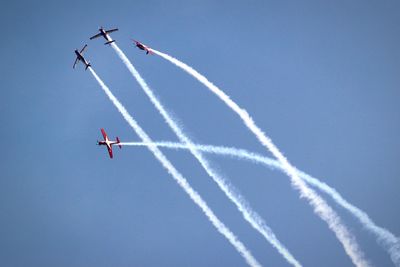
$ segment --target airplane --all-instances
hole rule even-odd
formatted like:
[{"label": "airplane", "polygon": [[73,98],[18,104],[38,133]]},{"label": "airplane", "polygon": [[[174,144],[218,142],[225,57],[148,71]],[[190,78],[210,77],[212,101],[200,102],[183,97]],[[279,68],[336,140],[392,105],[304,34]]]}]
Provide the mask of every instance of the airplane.
[{"label": "airplane", "polygon": [[152,52],[150,48],[140,42],[133,39],[132,40],[139,49],[146,51],[146,54],[154,54],[154,52]]},{"label": "airplane", "polygon": [[99,33],[91,37],[90,36],[90,40],[103,36],[107,41],[105,44],[105,45],[110,44],[116,41],[114,39],[113,41],[109,35],[109,33],[111,33],[118,30],[117,28],[108,30],[106,30],[102,27],[99,28]]},{"label": "airplane", "polygon": [[77,61],[81,61],[84,65],[85,63],[85,70],[88,70],[86,69],[92,65],[88,62],[86,60],[83,56],[84,55],[82,55],[87,46],[87,44],[85,44],[85,45],[81,50],[80,52],[77,48],[75,51],[76,57],[76,59],[74,63],[73,68],[75,68],[75,65],[79,62]]},{"label": "airplane", "polygon": [[116,141],[110,141],[104,129],[102,128],[101,127],[101,132],[104,139],[104,141],[97,141],[97,145],[103,145],[107,146],[107,148],[110,158],[113,158],[113,153],[112,146],[114,145],[118,145],[121,150],[122,147],[120,141],[118,137],[116,137]]}]

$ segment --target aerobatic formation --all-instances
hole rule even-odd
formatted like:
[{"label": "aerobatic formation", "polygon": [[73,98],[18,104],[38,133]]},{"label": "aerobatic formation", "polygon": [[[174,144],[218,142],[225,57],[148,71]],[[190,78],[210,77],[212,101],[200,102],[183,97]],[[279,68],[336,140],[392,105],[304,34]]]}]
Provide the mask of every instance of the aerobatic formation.
[{"label": "aerobatic formation", "polygon": [[159,147],[188,150],[196,159],[203,168],[205,172],[218,186],[251,226],[263,236],[290,265],[297,266],[303,266],[292,252],[284,245],[262,217],[253,209],[245,198],[227,179],[214,170],[204,154],[209,153],[231,156],[264,164],[273,169],[280,169],[289,177],[292,185],[308,202],[319,217],[327,223],[329,229],[333,232],[348,256],[355,266],[370,266],[354,235],[348,228],[338,214],[322,197],[315,189],[328,194],[339,205],[355,216],[365,229],[375,236],[378,243],[386,250],[395,266],[400,266],[400,239],[388,230],[375,224],[365,212],[351,204],[340,195],[335,189],[294,167],[271,140],[255,123],[246,110],[242,108],[220,89],[191,67],[175,58],[151,48],[136,40],[131,39],[136,47],[148,54],[158,55],[180,68],[192,76],[205,86],[218,97],[233,111],[241,118],[245,126],[251,131],[261,144],[271,152],[275,159],[271,159],[240,149],[194,144],[188,136],[166,109],[124,53],[110,36],[112,32],[118,31],[117,28],[107,30],[100,26],[97,34],[91,37],[90,40],[102,37],[106,40],[105,45],[111,46],[143,90],[166,123],[177,136],[181,143],[154,142],[113,94],[107,85],[103,82],[83,55],[87,44],[80,50],[76,49],[75,54],[76,58],[73,67],[80,61],[84,64],[85,70],[89,69],[91,73],[107,96],[142,141],[137,143],[121,142],[117,136],[115,141],[110,140],[104,129],[100,128],[104,140],[96,142],[106,147],[110,158],[113,158],[113,145],[124,146],[146,146],[155,157],[190,198],[202,211],[219,233],[221,233],[250,266],[262,266],[251,252],[229,228],[219,219],[200,195],[191,186],[188,181],[173,165],[162,152]]}]

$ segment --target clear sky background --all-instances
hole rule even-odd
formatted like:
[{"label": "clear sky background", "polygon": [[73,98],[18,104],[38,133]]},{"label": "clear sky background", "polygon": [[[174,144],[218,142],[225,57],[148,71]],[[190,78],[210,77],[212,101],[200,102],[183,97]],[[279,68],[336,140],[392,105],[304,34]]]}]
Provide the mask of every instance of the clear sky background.
[{"label": "clear sky background", "polygon": [[[114,159],[110,161],[104,147],[95,146],[96,140],[101,138],[100,128],[105,128],[111,138],[118,136],[125,142],[139,139],[107,98],[91,75],[80,65],[73,71],[74,50],[88,43],[85,55],[96,71],[153,140],[177,140],[112,49],[103,45],[103,40],[88,41],[100,26],[120,28],[113,36],[144,78],[193,139],[200,143],[240,147],[270,156],[233,112],[196,80],[159,57],[146,55],[132,45],[130,38],[135,38],[154,48],[177,57],[197,69],[249,111],[253,118],[295,166],[335,187],[349,201],[367,212],[376,223],[400,235],[399,193],[400,157],[400,74],[400,3],[395,1],[45,1],[16,1],[2,2],[0,21],[2,26],[0,77],[1,90],[0,111],[2,150],[0,158],[0,266],[246,266],[243,260],[225,238],[221,236],[147,149],[127,147],[114,150]],[[305,266],[351,266],[351,262],[334,235],[290,185],[289,178],[281,173],[253,164],[219,156],[207,156],[214,166],[238,188],[297,259]],[[282,257],[256,232],[251,228],[188,152],[164,150],[167,156],[204,198],[216,213],[244,243],[264,266],[288,266]],[[393,266],[388,255],[354,218],[327,198],[353,232],[369,260],[376,266]]]}]

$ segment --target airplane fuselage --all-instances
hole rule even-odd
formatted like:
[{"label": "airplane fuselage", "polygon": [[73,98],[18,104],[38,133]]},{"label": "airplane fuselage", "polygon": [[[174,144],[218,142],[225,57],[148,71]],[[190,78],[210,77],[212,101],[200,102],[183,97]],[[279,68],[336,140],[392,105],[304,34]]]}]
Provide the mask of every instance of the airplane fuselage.
[{"label": "airplane fuselage", "polygon": [[112,41],[112,40],[109,36],[107,32],[102,28],[99,29],[99,30],[102,36],[108,41]]},{"label": "airplane fuselage", "polygon": [[119,142],[114,141],[110,141],[107,137],[106,140],[102,141],[98,141],[98,145],[104,145],[108,147],[110,150],[111,148],[111,146],[118,143]]},{"label": "airplane fuselage", "polygon": [[81,61],[87,66],[89,66],[89,64],[86,60],[78,50],[75,50],[75,53],[79,61]]},{"label": "airplane fuselage", "polygon": [[81,54],[78,50],[75,50],[75,53],[78,59],[82,61],[86,61],[85,60]]},{"label": "airplane fuselage", "polygon": [[135,46],[140,49],[147,52],[145,53],[147,54],[152,53],[150,49],[148,47],[141,43],[137,41],[133,40],[135,42]]},{"label": "airplane fuselage", "polygon": [[101,29],[99,30],[103,37],[107,40],[108,40],[108,34],[103,30],[105,29]]}]

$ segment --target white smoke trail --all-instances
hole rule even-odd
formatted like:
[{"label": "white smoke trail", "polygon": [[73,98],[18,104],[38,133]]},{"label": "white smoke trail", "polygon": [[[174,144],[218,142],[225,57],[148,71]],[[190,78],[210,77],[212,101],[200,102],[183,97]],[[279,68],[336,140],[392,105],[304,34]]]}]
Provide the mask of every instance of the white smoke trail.
[{"label": "white smoke trail", "polygon": [[272,246],[276,248],[281,255],[290,263],[294,266],[300,267],[301,265],[281,242],[277,238],[271,229],[265,222],[251,207],[242,195],[226,180],[213,169],[208,161],[204,157],[201,152],[197,150],[188,136],[183,131],[164,107],[130,61],[118,46],[114,42],[111,45],[117,54],[124,63],[130,72],[140,85],[153,104],[169,126],[177,136],[182,143],[186,144],[189,150],[198,161],[212,179],[216,182],[219,187],[231,201],[235,204],[237,208],[242,214],[245,220],[249,222],[251,226],[264,236],[264,237]]},{"label": "white smoke trail", "polygon": [[[373,220],[369,217],[367,213],[345,200],[336,190],[325,183],[310,175],[297,169],[298,174],[303,180],[327,194],[339,205],[341,206],[353,215],[363,226],[363,227],[377,238],[377,242],[382,245],[390,256],[392,261],[396,266],[400,266],[400,239],[398,238],[392,233],[386,229],[375,224]],[[231,156],[251,161],[255,163],[261,163],[273,169],[277,169],[284,171],[281,164],[277,161],[259,154],[247,151],[247,150],[221,146],[201,145],[195,144],[197,149],[207,153]],[[189,149],[186,145],[180,143],[164,142],[157,142],[152,144],[162,147],[176,149]],[[135,146],[146,146],[149,144],[137,142],[132,142],[130,143],[122,143],[122,145]]]},{"label": "white smoke trail", "polygon": [[152,51],[156,54],[176,65],[191,75],[204,85],[215,94],[236,113],[237,113],[247,127],[257,138],[275,157],[280,163],[284,169],[286,174],[290,177],[293,187],[299,190],[301,197],[305,197],[313,207],[316,214],[327,223],[329,227],[334,233],[343,246],[346,252],[356,266],[368,266],[369,264],[364,258],[363,254],[359,247],[357,242],[354,237],[343,223],[339,216],[319,195],[306,185],[304,181],[300,179],[294,167],[289,162],[286,157],[282,154],[272,141],[255,123],[246,110],[239,107],[232,99],[216,86],[209,81],[206,78],[191,67],[184,63],[166,54],[153,49]]},{"label": "white smoke trail", "polygon": [[[199,207],[220,233],[225,236],[250,266],[261,266],[251,253],[235,235],[222,223],[197,192],[193,189],[185,178],[181,174],[155,145],[149,145],[148,148],[182,188]],[[144,131],[127,111],[125,108],[112,93],[108,87],[104,83],[97,75],[93,69],[89,67],[90,71],[108,97],[124,118],[137,134],[144,143],[152,143],[152,141],[148,135]]]}]

